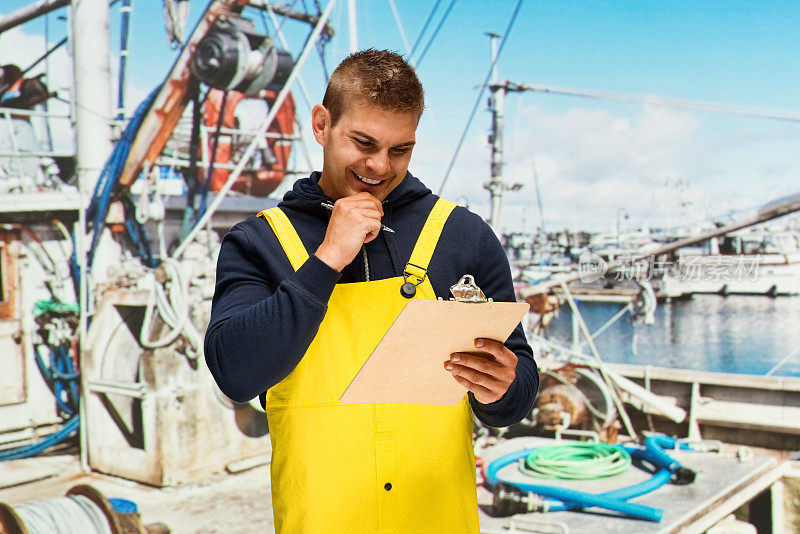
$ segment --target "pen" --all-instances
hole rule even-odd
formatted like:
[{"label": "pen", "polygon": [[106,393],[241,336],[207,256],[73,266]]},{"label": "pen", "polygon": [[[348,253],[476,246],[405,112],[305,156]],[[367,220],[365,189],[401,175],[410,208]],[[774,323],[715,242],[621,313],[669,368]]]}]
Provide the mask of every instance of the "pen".
[{"label": "pen", "polygon": [[[323,202],[322,201],[321,206],[331,211],[334,209],[334,205],[328,202]],[[392,229],[382,224],[381,225],[382,230],[387,231],[385,232],[396,233]]]}]

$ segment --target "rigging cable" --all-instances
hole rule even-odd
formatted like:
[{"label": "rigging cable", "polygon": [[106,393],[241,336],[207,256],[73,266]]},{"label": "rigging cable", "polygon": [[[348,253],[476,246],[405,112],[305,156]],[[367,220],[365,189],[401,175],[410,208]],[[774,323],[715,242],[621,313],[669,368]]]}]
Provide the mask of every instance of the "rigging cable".
[{"label": "rigging cable", "polygon": [[187,169],[182,173],[186,184],[186,204],[183,219],[181,237],[186,236],[194,223],[196,210],[195,201],[199,183],[198,176],[198,155],[200,148],[200,124],[202,116],[202,106],[205,101],[205,97],[201,102],[200,95],[199,85],[194,91],[191,97],[193,103],[192,112],[192,121],[189,146],[189,164]]},{"label": "rigging cable", "polygon": [[[327,31],[320,35],[320,38],[316,46],[319,56],[320,56],[321,66],[326,85],[328,84],[330,77],[325,55],[326,53],[326,45],[330,42],[331,38]],[[314,0],[314,4],[317,11],[317,15],[318,17],[322,15],[322,9],[318,0]]]},{"label": "rigging cable", "polygon": [[409,54],[409,58],[411,49],[402,23],[396,6],[394,0],[389,0],[390,7],[402,41],[404,45],[405,49]]},{"label": "rigging cable", "polygon": [[452,9],[456,1],[457,0],[451,0],[451,2],[448,6],[438,25],[437,26],[420,55],[414,62],[413,68],[416,69],[419,65],[427,52],[444,24]]},{"label": "rigging cable", "polygon": [[703,112],[793,122],[800,122],[800,112],[758,108],[752,108],[698,101],[670,98],[665,98],[658,96],[645,96],[568,88],[525,83],[518,85],[520,89],[534,92],[612,101],[684,109]]},{"label": "rigging cable", "polygon": [[497,53],[489,68],[474,105],[461,137],[438,190],[437,194],[441,196],[456,160],[467,134],[478,107],[482,99],[483,95],[496,64],[500,57],[507,39],[512,29],[524,0],[518,0],[517,4],[507,26],[502,39],[498,48]]},{"label": "rigging cable", "polygon": [[229,91],[225,91],[222,96],[220,105],[219,114],[216,127],[214,134],[212,147],[205,178],[203,182],[199,184],[200,204],[199,209],[195,212],[194,224],[197,224],[198,220],[202,217],[206,210],[207,206],[207,198],[213,174],[217,156],[221,131],[226,113],[226,107],[229,94]]},{"label": "rigging cable", "polygon": [[434,15],[438,8],[442,0],[436,0],[436,1],[432,9],[429,13],[427,18],[411,49],[409,53],[409,60],[411,59],[428,27],[432,20]]},{"label": "rigging cable", "polygon": [[[114,188],[123,169],[132,143],[143,119],[160,89],[158,85],[138,107],[125,129],[119,141],[115,144],[112,152],[104,167],[96,184],[94,192],[86,212],[86,218],[89,228],[94,230],[87,255],[87,267],[91,269],[96,249],[108,210]],[[79,292],[81,274],[78,266],[75,243],[77,237],[73,234],[73,251],[71,265],[76,294]]]},{"label": "rigging cable", "polygon": [[793,357],[800,352],[800,344],[791,351],[779,362],[770,369],[764,376],[770,376],[787,362]]}]

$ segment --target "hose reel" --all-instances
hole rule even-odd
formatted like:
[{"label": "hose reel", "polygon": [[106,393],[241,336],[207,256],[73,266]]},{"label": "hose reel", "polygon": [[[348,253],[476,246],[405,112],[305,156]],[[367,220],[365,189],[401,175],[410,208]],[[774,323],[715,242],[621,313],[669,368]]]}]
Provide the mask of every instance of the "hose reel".
[{"label": "hose reel", "polygon": [[202,40],[198,43],[191,61],[191,70],[198,79],[211,87],[222,90],[235,90],[250,96],[256,95],[263,89],[279,90],[286,82],[294,66],[294,61],[289,53],[275,47],[272,38],[256,31],[251,20],[232,15],[219,16],[214,26]]},{"label": "hose reel", "polygon": [[92,485],[80,484],[68,490],[65,497],[38,500],[19,504],[14,507],[8,504],[0,502],[0,532],[10,534],[170,534],[170,528],[162,523],[144,525],[135,503],[124,499],[109,499]]}]

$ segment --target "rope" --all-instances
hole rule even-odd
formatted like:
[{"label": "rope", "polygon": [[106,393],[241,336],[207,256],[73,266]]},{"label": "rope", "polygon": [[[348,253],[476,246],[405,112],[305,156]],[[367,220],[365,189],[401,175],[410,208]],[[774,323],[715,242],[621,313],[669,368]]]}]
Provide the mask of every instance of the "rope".
[{"label": "rope", "polygon": [[787,362],[797,354],[800,352],[800,344],[791,351],[779,362],[770,369],[764,376],[770,376]]},{"label": "rope", "polygon": [[22,504],[16,507],[15,511],[23,521],[28,531],[40,534],[112,534],[111,529],[105,516],[98,506],[87,497],[78,495],[56,498]]},{"label": "rope", "polygon": [[[555,372],[543,369],[539,372],[556,380],[576,393],[584,403],[589,411],[598,419],[603,421],[603,426],[607,426],[610,421],[608,421],[613,404],[605,391],[602,391],[607,401],[607,412],[604,414],[597,409],[590,400],[578,386]],[[594,381],[597,386],[599,390],[606,386],[601,382]]]},{"label": "rope", "polygon": [[540,447],[532,450],[528,456],[520,460],[519,467],[520,471],[528,476],[545,479],[558,479],[581,480],[604,478],[624,473],[631,464],[631,458],[628,452],[619,446],[603,443],[589,443],[581,442],[567,445],[557,445]]},{"label": "rope", "polygon": [[[139,340],[142,345],[147,348],[156,348],[168,346],[176,340],[182,333],[194,349],[186,354],[194,359],[202,353],[203,342],[202,337],[192,323],[190,315],[191,311],[190,298],[188,291],[189,279],[182,276],[178,262],[170,258],[165,258],[162,266],[168,278],[167,282],[169,286],[167,292],[151,272],[152,288],[150,292],[140,333]],[[164,322],[171,330],[160,339],[154,340],[150,339],[152,332],[153,311],[157,311]]]}]

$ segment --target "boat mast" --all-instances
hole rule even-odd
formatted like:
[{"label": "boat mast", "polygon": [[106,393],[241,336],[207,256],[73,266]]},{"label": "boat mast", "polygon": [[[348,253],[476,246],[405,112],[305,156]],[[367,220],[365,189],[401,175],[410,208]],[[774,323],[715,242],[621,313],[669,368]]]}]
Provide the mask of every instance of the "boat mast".
[{"label": "boat mast", "polygon": [[485,33],[491,38],[492,56],[492,73],[489,87],[491,94],[488,103],[489,110],[492,114],[491,129],[489,140],[491,147],[490,181],[483,186],[489,191],[491,198],[491,210],[488,222],[497,235],[502,235],[501,214],[503,192],[507,190],[518,191],[523,185],[519,183],[505,184],[503,178],[503,144],[504,110],[505,95],[509,91],[517,91],[517,85],[505,80],[499,80],[497,70],[498,46],[497,40],[500,35],[489,32]]},{"label": "boat mast", "polygon": [[349,38],[350,54],[354,53],[358,51],[357,24],[357,17],[356,4],[355,0],[348,0],[348,9],[349,31]]},{"label": "boat mast", "polygon": [[107,0],[83,0],[72,4],[73,103],[73,118],[75,126],[76,172],[79,183],[83,184],[87,191],[93,190],[96,181],[112,149],[112,132],[111,123],[112,113],[109,45],[109,10]]},{"label": "boat mast", "polygon": [[[112,150],[110,66],[109,47],[109,10],[107,0],[84,0],[72,3],[71,12],[72,24],[73,84],[72,107],[75,136],[76,160],[76,172],[79,190],[79,220],[76,243],[76,251],[81,273],[79,292],[80,313],[79,318],[80,360],[82,365],[87,331],[88,289],[85,233],[86,221],[85,213],[88,205],[89,192],[93,190],[106,161]],[[80,430],[81,469],[85,472],[90,471],[88,456],[88,437],[85,423]],[[87,389],[84,381],[81,388],[80,417],[86,422]],[[96,227],[96,233],[102,230]]]}]

